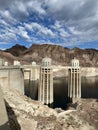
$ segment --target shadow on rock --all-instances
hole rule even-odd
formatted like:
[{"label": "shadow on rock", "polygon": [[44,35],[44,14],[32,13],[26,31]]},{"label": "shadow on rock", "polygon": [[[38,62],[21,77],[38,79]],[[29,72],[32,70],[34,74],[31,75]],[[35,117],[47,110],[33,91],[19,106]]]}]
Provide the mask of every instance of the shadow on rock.
[{"label": "shadow on rock", "polygon": [[[5,101],[7,111],[10,125],[10,130],[21,130],[21,128],[19,124],[16,116],[14,112],[8,103]],[[0,128],[0,130],[1,130],[1,129]],[[3,130],[3,129],[2,128],[2,130]]]},{"label": "shadow on rock", "polygon": [[10,122],[6,122],[6,123],[0,126],[0,130],[10,130],[9,123]]}]

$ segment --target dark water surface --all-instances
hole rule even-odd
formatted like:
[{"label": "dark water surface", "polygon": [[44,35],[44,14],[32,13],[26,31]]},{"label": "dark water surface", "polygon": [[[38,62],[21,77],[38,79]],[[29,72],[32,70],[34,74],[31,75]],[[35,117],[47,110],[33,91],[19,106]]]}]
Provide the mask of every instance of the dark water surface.
[{"label": "dark water surface", "polygon": [[82,98],[94,98],[98,99],[98,77],[89,77],[87,78],[82,78],[82,84],[81,82],[82,92],[81,91],[82,94]]},{"label": "dark water surface", "polygon": [[[61,78],[57,77],[59,78],[54,78],[54,84],[53,82],[54,90],[54,101],[53,105],[55,109],[57,107],[66,108],[66,106],[68,102],[68,78],[64,77]],[[93,77],[83,78],[82,76],[81,83],[81,94],[82,98],[97,98],[98,100],[98,77]],[[30,97],[35,100],[38,100],[38,81],[32,81],[30,84],[32,85],[29,85],[31,87],[28,87],[28,82],[29,81],[25,81],[26,95]]]},{"label": "dark water surface", "polygon": [[68,79],[64,77],[60,78],[54,78],[54,84],[53,82],[54,90],[54,108],[57,107],[65,108],[67,104],[68,100],[67,102],[68,98],[67,100],[68,94]]}]

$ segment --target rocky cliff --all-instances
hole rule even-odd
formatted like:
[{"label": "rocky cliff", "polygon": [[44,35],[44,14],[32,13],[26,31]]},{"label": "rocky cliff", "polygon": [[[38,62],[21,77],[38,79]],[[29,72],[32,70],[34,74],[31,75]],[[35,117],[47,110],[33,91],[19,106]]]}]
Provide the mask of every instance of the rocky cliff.
[{"label": "rocky cliff", "polygon": [[98,66],[98,50],[92,49],[84,49],[76,48],[76,47],[72,49],[65,48],[61,46],[57,45],[45,44],[31,44],[33,45],[29,48],[27,48],[25,47],[20,45],[16,45],[13,47],[9,49],[5,50],[5,52],[8,52],[15,56],[17,56],[22,63],[31,63],[33,61],[37,61],[35,62],[40,63],[43,57],[47,57],[45,56],[52,58],[53,64],[58,65],[56,64],[65,65],[70,65],[70,63],[71,59],[75,57],[79,59],[80,61],[80,65],[83,66],[89,67],[94,66],[92,67]]},{"label": "rocky cliff", "polygon": [[17,56],[17,57],[23,53],[27,48],[24,46],[17,44],[16,45],[11,47],[11,48],[5,50],[5,52],[8,52],[15,56]]}]

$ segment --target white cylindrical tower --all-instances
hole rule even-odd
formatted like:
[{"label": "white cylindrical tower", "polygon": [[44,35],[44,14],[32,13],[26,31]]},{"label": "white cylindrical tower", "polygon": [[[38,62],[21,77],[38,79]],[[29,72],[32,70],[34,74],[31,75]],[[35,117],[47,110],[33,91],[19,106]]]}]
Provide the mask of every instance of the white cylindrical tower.
[{"label": "white cylindrical tower", "polygon": [[6,60],[4,63],[4,66],[8,66],[8,62]]},{"label": "white cylindrical tower", "polygon": [[68,70],[68,97],[73,98],[71,99],[76,98],[81,98],[81,74],[79,64],[79,60],[74,58],[73,60],[72,58],[71,65],[72,65]]},{"label": "white cylindrical tower", "polygon": [[78,68],[79,66],[79,60],[74,58],[73,60],[72,58],[71,64],[73,68]]},{"label": "white cylindrical tower", "polygon": [[32,66],[36,66],[36,62],[34,60],[32,63]]},{"label": "white cylindrical tower", "polygon": [[51,65],[51,59],[49,58],[44,58],[43,57],[42,62],[40,69],[40,76],[39,89],[38,91],[39,95],[38,93],[39,97],[38,95],[39,100],[43,102],[43,104],[52,104],[53,102],[53,73]]},{"label": "white cylindrical tower", "polygon": [[14,60],[14,66],[20,66],[20,62],[16,60]]}]

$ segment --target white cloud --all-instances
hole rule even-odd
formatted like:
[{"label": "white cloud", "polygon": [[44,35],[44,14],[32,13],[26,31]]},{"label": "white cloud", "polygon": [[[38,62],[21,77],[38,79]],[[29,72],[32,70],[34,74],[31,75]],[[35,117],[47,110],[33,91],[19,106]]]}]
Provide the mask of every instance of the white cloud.
[{"label": "white cloud", "polygon": [[[31,41],[31,39],[29,35],[28,34],[28,33],[23,26],[16,26],[18,27],[8,25],[8,23],[6,26],[6,24],[3,20],[1,21],[2,25],[0,25],[0,27],[2,27],[0,31],[1,32],[0,35],[0,41],[8,41],[6,42],[11,41],[17,41],[19,37],[29,42]],[[4,23],[5,25],[3,28]]]},{"label": "white cloud", "polygon": [[5,20],[1,19],[0,20],[0,25],[4,27],[5,26],[9,26],[9,25]]},{"label": "white cloud", "polygon": [[18,32],[16,33],[25,39],[30,42],[31,40],[29,36],[27,31],[26,31],[24,27],[20,26],[19,25],[17,30]]},{"label": "white cloud", "polygon": [[71,26],[73,27],[69,27],[70,32],[74,35],[81,35],[81,32],[75,29],[75,27]]},{"label": "white cloud", "polygon": [[70,36],[69,33],[62,28],[59,29],[60,33],[60,36],[65,38]]},{"label": "white cloud", "polygon": [[69,1],[63,0],[46,0],[47,10],[47,11],[57,22],[55,24],[55,29],[59,30],[60,27],[61,29],[61,23],[65,24],[66,28],[69,29],[69,30],[72,35],[71,37],[73,38],[73,35],[77,36],[79,38],[84,41],[85,40],[92,39],[96,37],[98,41],[97,31],[98,29],[98,1],[96,0],[67,0]]},{"label": "white cloud", "polygon": [[48,28],[43,25],[38,24],[38,23],[33,22],[29,24],[27,23],[24,24],[25,28],[33,32],[37,31],[36,32],[37,34],[42,35],[53,37],[55,36],[55,32],[54,34],[52,30]]},{"label": "white cloud", "polygon": [[11,13],[7,10],[3,11],[0,11],[1,18],[3,19],[3,23],[10,24],[16,24],[17,22],[17,20],[11,16]]},{"label": "white cloud", "polygon": [[43,2],[43,0],[42,1],[36,0],[31,1],[31,0],[27,2],[26,1],[26,5],[29,11],[30,10],[31,10],[36,12],[40,14],[45,14],[47,12],[42,8]]},{"label": "white cloud", "polygon": [[17,40],[17,39],[16,35],[10,32],[6,31],[5,33],[1,34],[0,35],[0,40],[3,41],[7,42],[13,40],[11,41],[16,40]]},{"label": "white cloud", "polygon": [[7,0],[9,1],[4,0],[0,0],[0,15],[6,20],[8,20],[8,22],[13,23],[17,21],[20,22],[24,20],[27,20],[28,17],[34,13],[37,14],[34,16],[39,15],[39,16],[41,15],[45,15],[46,13],[45,9],[43,8],[43,4],[44,0],[40,1],[41,0]]},{"label": "white cloud", "polygon": [[24,24],[25,28],[30,31],[32,31],[33,30],[32,25],[33,24],[25,23]]},{"label": "white cloud", "polygon": [[[19,40],[17,39],[22,38],[25,40],[29,42],[34,39],[38,40],[36,37],[40,37],[39,38],[39,41],[43,40],[41,41],[51,42],[50,38],[55,40],[53,41],[62,42],[70,42],[69,44],[74,42],[78,43],[88,41],[98,40],[98,0],[6,0],[0,0],[0,36],[1,40]],[[51,19],[50,21],[48,20]]]},{"label": "white cloud", "polygon": [[51,28],[55,30],[55,32],[59,38],[59,35],[61,39],[65,39],[65,38],[70,36],[70,35],[66,27],[67,26],[63,26],[65,25],[61,22],[57,21],[55,21],[54,25],[51,26]]},{"label": "white cloud", "polygon": [[44,35],[54,37],[56,35],[51,31],[53,30],[51,30],[46,27],[44,27],[42,26],[40,30],[39,29],[39,33],[42,35],[43,33]]},{"label": "white cloud", "polygon": [[58,29],[62,27],[62,26],[61,22],[57,21],[55,23],[55,28]]},{"label": "white cloud", "polygon": [[41,30],[42,26],[40,24],[33,22],[32,24],[31,22],[32,28],[32,29],[36,29]]}]

